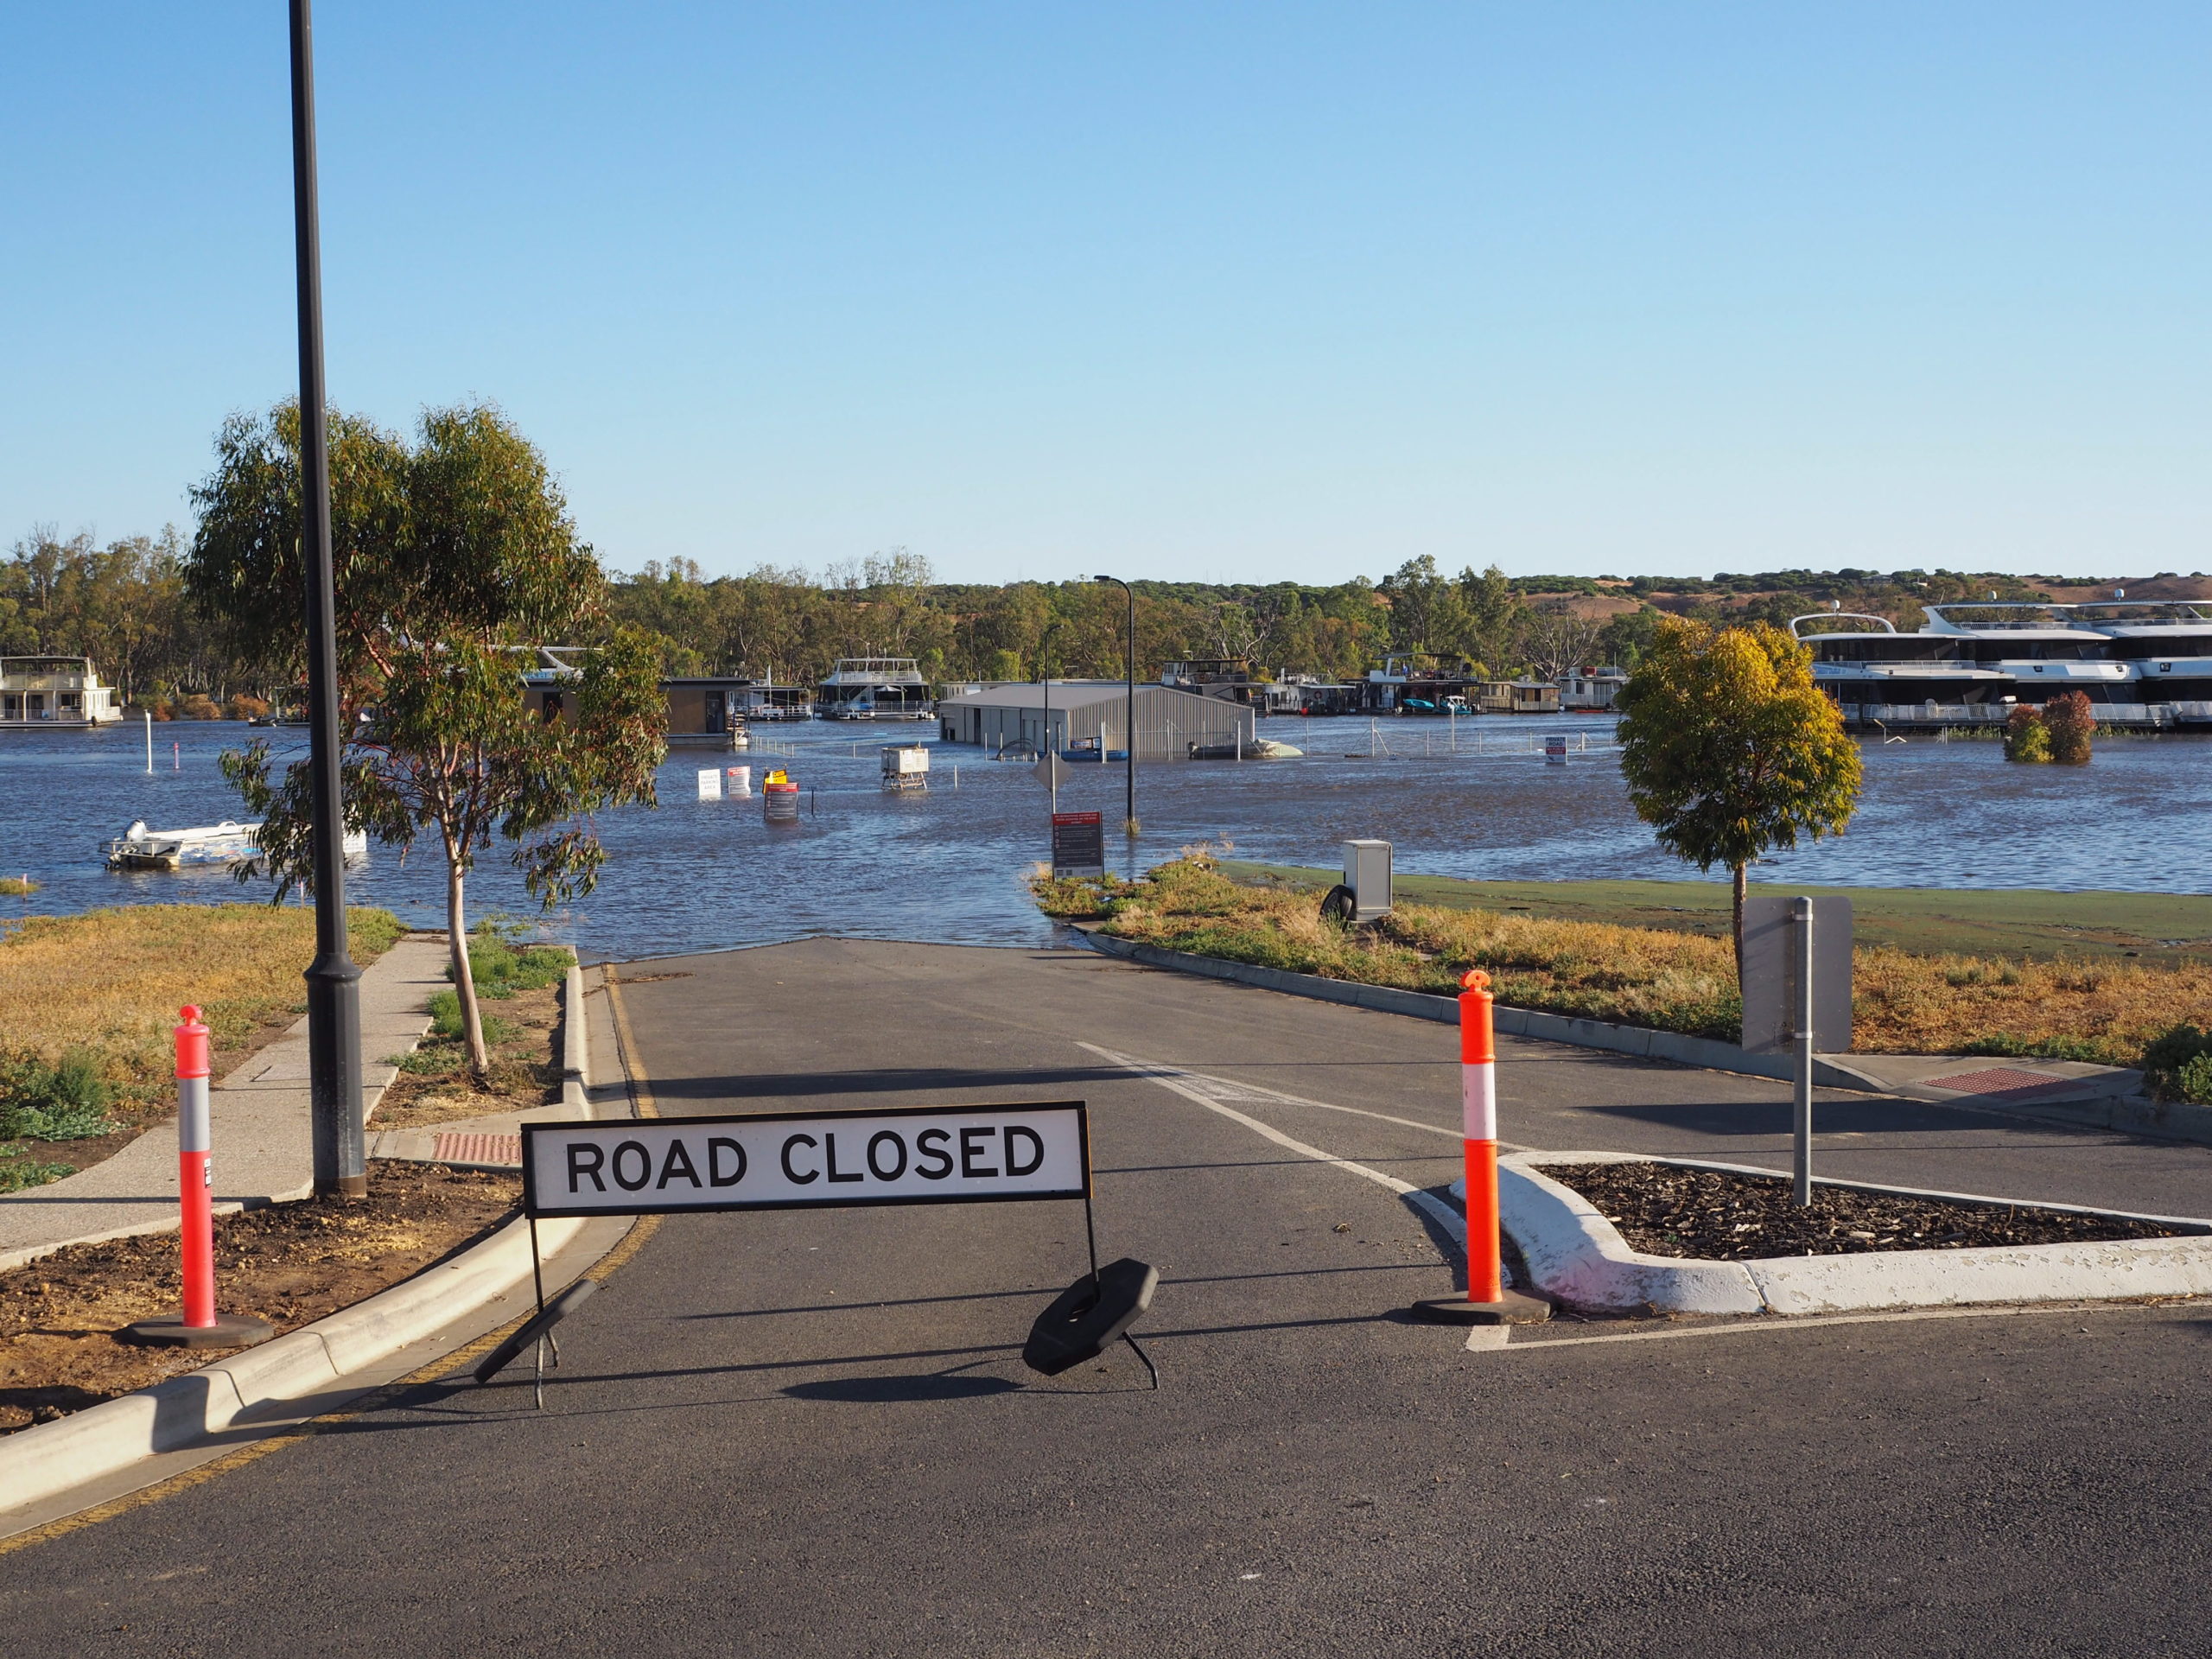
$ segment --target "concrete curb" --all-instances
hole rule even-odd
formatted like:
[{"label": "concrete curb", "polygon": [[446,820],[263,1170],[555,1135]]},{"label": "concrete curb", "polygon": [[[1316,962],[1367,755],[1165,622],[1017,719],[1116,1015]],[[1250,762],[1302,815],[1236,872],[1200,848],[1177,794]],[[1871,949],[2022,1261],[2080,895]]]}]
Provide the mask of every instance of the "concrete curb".
[{"label": "concrete curb", "polygon": [[592,1112],[587,1094],[588,1067],[588,1022],[584,1014],[582,973],[580,964],[571,963],[563,985],[562,1044],[563,1066],[563,1107],[588,1118]]},{"label": "concrete curb", "polygon": [[[1681,1065],[1788,1081],[1796,1076],[1791,1057],[1751,1054],[1736,1045],[1676,1033],[1497,1004],[1494,1008],[1494,1029],[1498,1033],[1662,1060]],[[1454,997],[1337,980],[1177,951],[1077,930],[1087,945],[1103,953],[1151,966],[1244,983],[1279,992],[1458,1025],[1458,1004]],[[1890,1094],[1890,1088],[1853,1067],[1816,1056],[1814,1079],[1820,1087]]]},{"label": "concrete curb", "polygon": [[[1776,1172],[1750,1166],[1600,1152],[1511,1154],[1499,1160],[1502,1223],[1522,1253],[1536,1287],[1569,1306],[1594,1312],[1801,1315],[1985,1303],[2021,1304],[2212,1294],[2212,1224],[2191,1217],[2135,1217],[2198,1229],[2196,1236],[2170,1239],[1781,1258],[1730,1262],[1655,1256],[1636,1252],[1586,1198],[1542,1173],[1538,1166],[1646,1161],[1771,1176]],[[1822,1182],[1831,1185],[1987,1204],[2011,1201],[1859,1183]],[[2126,1216],[2121,1212],[2053,1204],[2035,1206],[2082,1214]]]},{"label": "concrete curb", "polygon": [[[528,1222],[519,1217],[458,1256],[365,1300],[260,1346],[56,1421],[18,1431],[0,1440],[0,1488],[10,1510],[26,1508],[204,1437],[252,1423],[266,1407],[326,1389],[529,1281],[533,1255]],[[541,1221],[540,1246],[550,1257],[583,1230],[582,1220]]]}]

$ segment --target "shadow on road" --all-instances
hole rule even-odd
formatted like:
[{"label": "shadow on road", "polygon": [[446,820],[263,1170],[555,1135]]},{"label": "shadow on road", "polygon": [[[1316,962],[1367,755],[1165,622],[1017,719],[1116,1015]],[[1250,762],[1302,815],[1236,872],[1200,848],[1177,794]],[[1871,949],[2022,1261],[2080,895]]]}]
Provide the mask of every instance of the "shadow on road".
[{"label": "shadow on road", "polygon": [[806,1400],[859,1403],[946,1401],[999,1395],[1017,1390],[1022,1386],[1011,1379],[931,1373],[904,1376],[849,1377],[793,1384],[780,1391],[788,1396]]}]

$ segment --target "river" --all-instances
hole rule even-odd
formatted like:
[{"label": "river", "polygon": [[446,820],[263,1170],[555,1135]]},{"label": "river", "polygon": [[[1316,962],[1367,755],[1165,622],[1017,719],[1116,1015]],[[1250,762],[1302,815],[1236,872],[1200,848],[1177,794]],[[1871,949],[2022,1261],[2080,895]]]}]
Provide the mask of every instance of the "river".
[{"label": "river", "polygon": [[[593,960],[742,945],[817,933],[1021,944],[1050,938],[1021,883],[1046,846],[1046,797],[1028,768],[952,744],[934,748],[929,792],[887,792],[878,784],[877,746],[934,734],[927,723],[872,726],[802,722],[762,731],[798,748],[795,758],[677,752],[660,771],[661,806],[604,813],[598,826],[612,859],[594,894],[541,919]],[[1193,843],[1230,842],[1239,857],[1327,866],[1350,836],[1391,840],[1402,871],[1501,879],[1681,878],[1697,874],[1659,849],[1630,809],[1613,754],[1594,749],[1559,764],[1496,749],[1556,731],[1609,741],[1606,720],[1487,718],[1459,721],[1456,755],[1445,721],[1389,721],[1376,729],[1395,754],[1372,753],[1365,720],[1270,720],[1262,734],[1306,750],[1303,760],[1145,766],[1138,773],[1142,839],[1131,847],[1120,837],[1122,768],[1077,767],[1060,806],[1104,813],[1109,861],[1128,873]],[[1866,792],[1849,833],[1767,860],[1759,880],[1840,885],[2205,892],[2203,855],[2212,848],[2212,741],[2171,737],[2106,739],[2086,769],[2008,766],[1993,741],[1867,743]],[[171,874],[108,872],[99,849],[136,817],[163,830],[240,816],[216,758],[255,734],[236,723],[173,722],[155,727],[156,770],[147,773],[142,728],[0,733],[0,875],[29,874],[42,889],[29,898],[0,898],[0,918],[116,904],[266,898],[266,886],[240,887],[219,868]],[[443,870],[432,842],[406,856],[378,846],[353,870],[348,898],[391,907],[412,922],[442,925]],[[760,799],[697,801],[697,771],[731,762],[786,766],[809,793],[798,826],[766,826]],[[540,919],[501,845],[493,845],[469,887],[473,915],[493,910]],[[303,752],[304,732],[271,733],[280,751]]]}]

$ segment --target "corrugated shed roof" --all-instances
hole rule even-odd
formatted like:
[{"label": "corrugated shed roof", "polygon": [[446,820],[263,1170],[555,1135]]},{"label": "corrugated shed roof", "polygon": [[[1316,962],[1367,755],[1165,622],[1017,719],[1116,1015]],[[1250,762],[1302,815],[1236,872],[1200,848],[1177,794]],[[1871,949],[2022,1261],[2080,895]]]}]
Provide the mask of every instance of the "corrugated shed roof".
[{"label": "corrugated shed roof", "polygon": [[[1034,683],[1002,685],[941,699],[938,706],[941,711],[959,708],[1042,709],[1045,687]],[[1080,709],[1124,699],[1128,695],[1124,682],[1057,682],[1051,686],[1051,703],[1054,709]],[[1233,709],[1239,706],[1222,699],[1209,698],[1174,688],[1141,683],[1135,688],[1141,700],[1159,697],[1181,698],[1199,704]]]}]

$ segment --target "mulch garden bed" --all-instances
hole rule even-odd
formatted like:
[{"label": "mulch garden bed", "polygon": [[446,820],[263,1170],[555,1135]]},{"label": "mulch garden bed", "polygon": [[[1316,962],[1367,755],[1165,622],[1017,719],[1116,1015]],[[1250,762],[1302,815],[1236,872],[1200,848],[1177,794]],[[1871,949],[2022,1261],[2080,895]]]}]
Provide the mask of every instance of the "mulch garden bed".
[{"label": "mulch garden bed", "polygon": [[[448,1256],[513,1213],[519,1204],[519,1178],[429,1166],[372,1164],[368,1198],[356,1202],[312,1199],[215,1218],[218,1306],[267,1319],[282,1333],[362,1300]],[[60,1417],[208,1363],[222,1351],[139,1347],[114,1334],[135,1319],[176,1313],[181,1294],[177,1236],[170,1232],[71,1246],[0,1276],[0,1434]]]},{"label": "mulch garden bed", "polygon": [[1690,1169],[1662,1163],[1637,1161],[1573,1166],[1541,1165],[1541,1173],[1579,1192],[1618,1228],[1633,1249],[1651,1255],[1726,1261],[1881,1251],[1945,1249],[2182,1236],[2179,1230],[2149,1223],[2095,1217],[2022,1206],[1982,1205],[1815,1185],[1810,1208],[1796,1206],[1789,1179]]}]

